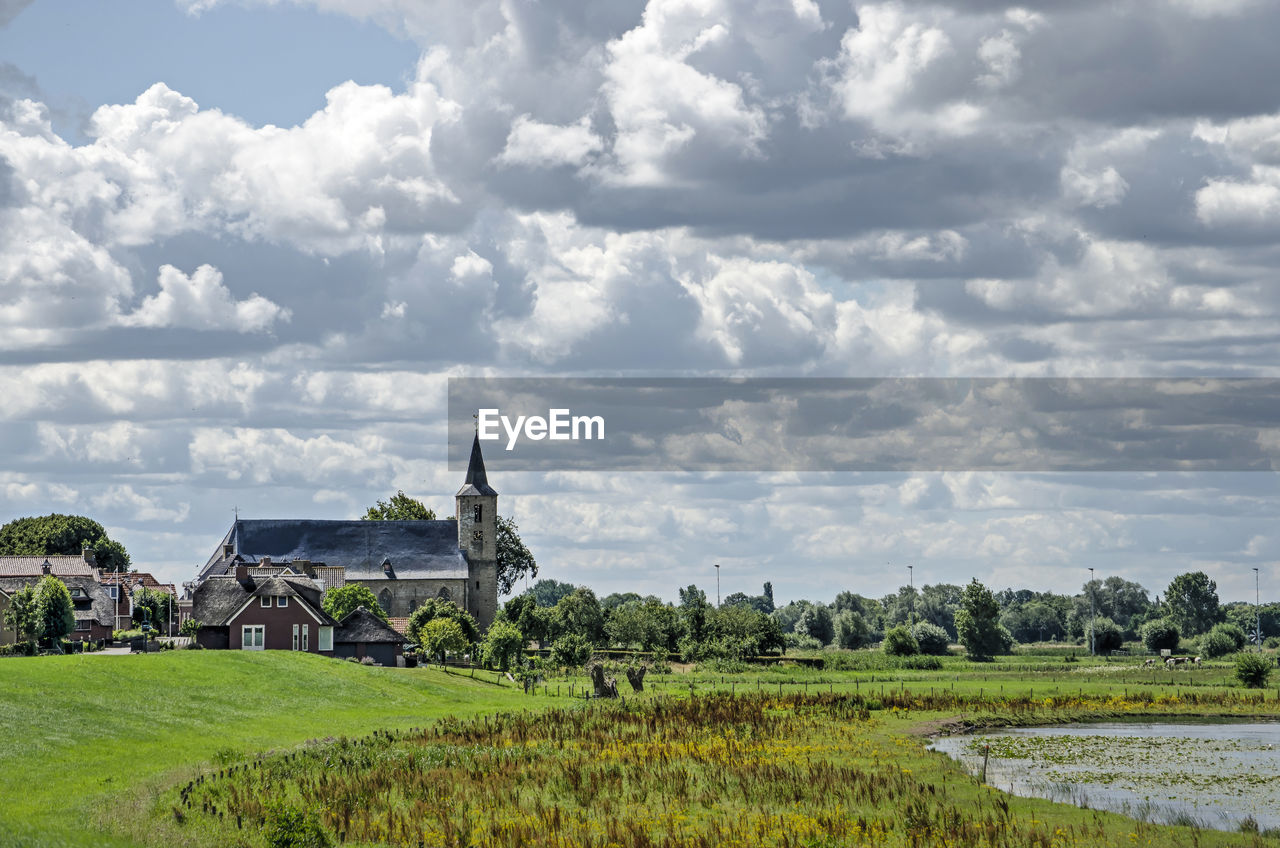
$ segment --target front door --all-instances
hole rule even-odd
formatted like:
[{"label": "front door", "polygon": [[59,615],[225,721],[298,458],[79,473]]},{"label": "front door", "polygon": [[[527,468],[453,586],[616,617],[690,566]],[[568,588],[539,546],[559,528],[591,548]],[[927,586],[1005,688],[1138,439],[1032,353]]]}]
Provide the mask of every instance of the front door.
[{"label": "front door", "polygon": [[265,638],[265,625],[244,625],[242,628],[242,650],[263,650]]}]

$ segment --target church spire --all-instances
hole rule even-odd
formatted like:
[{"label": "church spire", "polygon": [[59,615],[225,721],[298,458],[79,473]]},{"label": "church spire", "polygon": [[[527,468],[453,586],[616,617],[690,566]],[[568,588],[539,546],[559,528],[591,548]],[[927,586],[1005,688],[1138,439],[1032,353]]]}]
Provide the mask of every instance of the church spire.
[{"label": "church spire", "polygon": [[478,431],[473,440],[469,464],[464,484],[458,495],[474,495],[497,496],[498,493],[489,486],[480,445]]}]

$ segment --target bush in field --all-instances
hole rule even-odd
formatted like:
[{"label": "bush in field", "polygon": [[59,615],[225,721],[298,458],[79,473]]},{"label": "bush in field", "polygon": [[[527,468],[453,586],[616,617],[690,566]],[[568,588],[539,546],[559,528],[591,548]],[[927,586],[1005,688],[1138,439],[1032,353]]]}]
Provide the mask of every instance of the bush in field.
[{"label": "bush in field", "polygon": [[789,649],[804,651],[813,651],[820,650],[823,646],[821,642],[814,638],[807,635],[793,632],[784,633],[785,646]]},{"label": "bush in field", "polygon": [[947,655],[950,641],[947,632],[941,627],[929,622],[919,622],[912,628],[911,635],[916,641],[920,653],[928,655]]},{"label": "bush in field", "polygon": [[332,848],[332,840],[316,815],[293,807],[279,806],[271,810],[267,819],[265,833],[267,844],[272,848]]},{"label": "bush in field", "polygon": [[884,635],[882,646],[885,654],[893,656],[910,656],[919,653],[920,647],[908,628],[904,625],[898,625],[887,630]]},{"label": "bush in field", "polygon": [[1218,623],[1208,632],[1223,634],[1230,638],[1234,646],[1234,650],[1241,650],[1249,641],[1248,634],[1238,625],[1230,623]]},{"label": "bush in field", "polygon": [[1198,640],[1200,653],[1207,657],[1214,658],[1221,657],[1236,651],[1238,647],[1230,634],[1219,631],[1215,628],[1204,634]]},{"label": "bush in field", "polygon": [[518,662],[526,645],[519,627],[504,619],[494,622],[487,632],[480,646],[480,653],[486,666],[502,671],[508,671],[513,662]]},{"label": "bush in field", "polygon": [[1242,684],[1250,688],[1264,688],[1267,684],[1272,666],[1271,660],[1263,655],[1255,653],[1244,653],[1237,657],[1235,665],[1235,674]]},{"label": "bush in field", "polygon": [[1109,653],[1122,647],[1124,642],[1123,634],[1119,627],[1111,619],[1099,617],[1093,620],[1090,627],[1086,628],[1085,638],[1087,644],[1091,644],[1094,651],[1100,655]]},{"label": "bush in field", "polygon": [[1172,619],[1164,618],[1147,622],[1141,629],[1141,638],[1144,645],[1150,652],[1158,652],[1163,649],[1174,651],[1178,648],[1180,634],[1177,625]]},{"label": "bush in field", "polygon": [[559,638],[552,644],[550,657],[554,665],[565,668],[582,666],[589,660],[593,651],[593,644],[580,634],[570,633]]}]

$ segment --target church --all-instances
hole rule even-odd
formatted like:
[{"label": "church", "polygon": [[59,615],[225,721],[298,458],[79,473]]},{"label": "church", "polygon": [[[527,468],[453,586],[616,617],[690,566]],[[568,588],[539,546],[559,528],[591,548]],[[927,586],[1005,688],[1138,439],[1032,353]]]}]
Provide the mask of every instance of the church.
[{"label": "church", "polygon": [[423,602],[438,598],[455,602],[474,617],[482,630],[488,628],[497,612],[497,492],[489,485],[477,433],[473,443],[464,483],[456,495],[456,520],[381,521],[373,520],[237,519],[194,581],[196,587],[211,577],[233,575],[239,566],[264,576],[286,570],[311,576],[325,588],[354,583],[369,588],[390,618],[409,617]]}]

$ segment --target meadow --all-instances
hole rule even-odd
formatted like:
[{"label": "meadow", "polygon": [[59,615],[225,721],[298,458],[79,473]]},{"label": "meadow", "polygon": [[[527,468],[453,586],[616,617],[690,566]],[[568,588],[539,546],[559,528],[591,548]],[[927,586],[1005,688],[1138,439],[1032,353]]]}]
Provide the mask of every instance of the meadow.
[{"label": "meadow", "polygon": [[1280,845],[1270,836],[1148,825],[1124,817],[1000,793],[983,786],[943,755],[926,751],[926,733],[1005,724],[1039,724],[1138,716],[1280,716],[1280,691],[1240,689],[1225,662],[1192,670],[1143,669],[1136,660],[1066,662],[1062,656],[1013,656],[989,664],[944,657],[938,669],[901,668],[879,655],[858,655],[855,670],[780,667],[727,671],[685,669],[647,676],[641,695],[620,681],[623,702],[583,701],[584,677],[547,678],[532,695],[489,674],[421,669],[378,669],[287,653],[182,652],[138,657],[70,657],[7,661],[0,665],[0,716],[10,730],[0,744],[0,845],[265,846],[281,821],[318,825],[339,845],[884,845],[889,846]]}]

